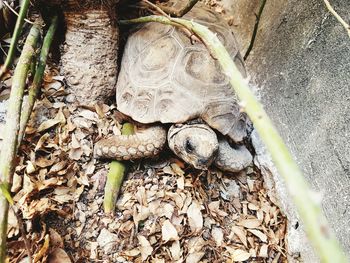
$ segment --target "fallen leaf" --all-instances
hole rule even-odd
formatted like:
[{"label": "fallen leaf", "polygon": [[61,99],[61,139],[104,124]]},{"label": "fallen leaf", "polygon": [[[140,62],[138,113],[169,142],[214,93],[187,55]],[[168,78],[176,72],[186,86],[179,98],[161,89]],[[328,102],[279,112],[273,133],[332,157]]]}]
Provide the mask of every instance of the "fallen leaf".
[{"label": "fallen leaf", "polygon": [[205,255],[205,252],[196,252],[188,254],[186,259],[186,263],[196,263],[200,262],[201,258]]},{"label": "fallen leaf", "polygon": [[180,260],[180,259],[182,255],[181,247],[180,246],[180,242],[177,240],[172,243],[172,244],[169,248],[173,260]]},{"label": "fallen leaf", "polygon": [[239,239],[243,244],[246,248],[247,247],[247,243],[246,232],[241,228],[237,226],[233,226],[231,229],[231,230]]},{"label": "fallen leaf", "polygon": [[48,261],[46,262],[51,263],[70,263],[72,262],[69,257],[67,253],[61,248],[56,248],[49,254]]},{"label": "fallen leaf", "polygon": [[267,258],[268,256],[268,246],[267,244],[263,244],[260,249],[259,253],[259,257]]},{"label": "fallen leaf", "polygon": [[223,239],[223,232],[221,228],[217,227],[213,227],[212,232],[211,230],[211,234],[217,246],[220,247],[222,245],[224,237]]},{"label": "fallen leaf", "polygon": [[176,229],[169,220],[165,220],[163,223],[162,228],[162,240],[165,242],[167,242],[171,240],[177,240],[179,239],[177,230]]},{"label": "fallen leaf", "polygon": [[256,228],[260,226],[262,222],[260,220],[256,219],[246,219],[239,221],[237,224],[245,227],[246,228],[252,229]]},{"label": "fallen leaf", "polygon": [[153,250],[153,249],[150,243],[146,238],[147,237],[141,236],[143,235],[138,235],[137,237],[140,245],[140,249],[142,260],[144,261],[152,254]]},{"label": "fallen leaf", "polygon": [[203,219],[201,211],[201,206],[198,202],[194,201],[193,201],[191,205],[188,207],[187,214],[189,222],[190,227],[192,231],[192,232],[196,232],[200,231],[203,227]]},{"label": "fallen leaf", "polygon": [[37,130],[37,132],[41,132],[51,128],[55,126],[56,125],[61,122],[59,119],[51,119],[47,120],[40,124],[40,125]]},{"label": "fallen leaf", "polygon": [[258,237],[261,241],[265,243],[266,241],[267,243],[267,236],[265,234],[258,230],[254,229],[248,229],[248,231],[252,233],[254,235]]},{"label": "fallen leaf", "polygon": [[229,252],[231,256],[232,261],[235,262],[240,262],[248,260],[250,257],[250,253],[245,251],[241,249],[235,249],[230,247],[226,247],[226,248]]}]

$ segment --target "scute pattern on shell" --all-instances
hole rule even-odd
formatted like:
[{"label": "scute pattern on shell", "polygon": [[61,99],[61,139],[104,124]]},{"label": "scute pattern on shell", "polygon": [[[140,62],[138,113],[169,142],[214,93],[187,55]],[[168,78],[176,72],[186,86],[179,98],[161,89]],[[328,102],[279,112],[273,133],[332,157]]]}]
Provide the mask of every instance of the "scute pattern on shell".
[{"label": "scute pattern on shell", "polygon": [[[245,115],[240,114],[236,97],[230,86],[228,78],[221,71],[220,66],[216,60],[212,58],[206,47],[200,42],[192,43],[188,35],[181,29],[157,23],[148,23],[140,26],[136,32],[130,35],[125,48],[116,89],[117,106],[120,111],[137,121],[143,123],[161,122],[166,123],[181,123],[191,119],[201,117],[211,126],[225,135],[229,135],[234,141],[240,141],[242,136],[230,135],[235,133],[239,122],[242,118],[245,122]],[[230,29],[223,19],[215,13],[202,5],[197,5],[184,18],[191,19],[204,25],[216,33],[244,75],[245,73],[244,64],[241,56],[237,48],[237,43]]]}]

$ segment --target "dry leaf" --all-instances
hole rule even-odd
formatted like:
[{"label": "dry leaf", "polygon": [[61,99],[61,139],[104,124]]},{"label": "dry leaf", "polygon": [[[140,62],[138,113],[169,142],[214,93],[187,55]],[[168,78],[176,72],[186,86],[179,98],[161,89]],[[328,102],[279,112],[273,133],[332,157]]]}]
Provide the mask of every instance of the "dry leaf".
[{"label": "dry leaf", "polygon": [[196,252],[188,254],[187,258],[186,259],[186,263],[196,263],[200,262],[201,258],[205,255],[205,252]]},{"label": "dry leaf", "polygon": [[260,226],[262,222],[260,220],[256,219],[242,219],[244,220],[240,220],[237,224],[245,227],[246,228],[252,229],[256,228]]},{"label": "dry leaf", "polygon": [[256,236],[263,242],[265,242],[263,243],[267,242],[267,236],[265,234],[258,230],[254,229],[248,229],[249,233],[250,232]]},{"label": "dry leaf", "polygon": [[224,237],[223,239],[223,233],[222,229],[217,227],[213,227],[212,232],[211,230],[211,234],[213,238],[216,243],[217,246],[220,247],[222,245]]},{"label": "dry leaf", "polygon": [[182,255],[181,247],[180,246],[180,242],[177,240],[176,242],[175,240],[169,248],[173,260],[180,260],[180,259]]},{"label": "dry leaf", "polygon": [[40,124],[40,125],[37,130],[37,132],[41,132],[51,128],[55,126],[56,125],[61,122],[59,119],[51,119],[47,120]]},{"label": "dry leaf", "polygon": [[259,257],[267,258],[268,256],[268,246],[267,244],[263,244],[260,249],[259,253]]},{"label": "dry leaf", "polygon": [[194,201],[193,201],[191,205],[189,207],[187,211],[187,214],[189,222],[190,227],[193,233],[201,230],[203,227],[203,219],[201,211],[201,206],[198,202]]},{"label": "dry leaf", "polygon": [[50,253],[48,259],[48,263],[70,263],[72,262],[66,252],[61,248],[56,248]]},{"label": "dry leaf", "polygon": [[250,253],[240,249],[235,249],[230,247],[226,247],[226,248],[229,252],[231,256],[232,261],[235,262],[240,262],[248,260],[250,257]]},{"label": "dry leaf", "polygon": [[62,237],[58,234],[59,233],[54,230],[55,229],[50,228],[49,231],[50,240],[51,248],[62,248],[64,247],[64,243]]},{"label": "dry leaf", "polygon": [[231,229],[231,230],[234,234],[238,236],[238,237],[245,247],[247,247],[247,240],[246,235],[247,233],[241,228],[237,226],[233,226]]},{"label": "dry leaf", "polygon": [[153,250],[153,249],[150,243],[146,238],[147,237],[141,236],[143,235],[138,235],[137,237],[140,245],[140,249],[142,260],[144,261],[152,254]]},{"label": "dry leaf", "polygon": [[165,220],[162,226],[162,240],[165,242],[167,242],[171,240],[177,240],[179,239],[177,230],[176,229],[169,220]]}]

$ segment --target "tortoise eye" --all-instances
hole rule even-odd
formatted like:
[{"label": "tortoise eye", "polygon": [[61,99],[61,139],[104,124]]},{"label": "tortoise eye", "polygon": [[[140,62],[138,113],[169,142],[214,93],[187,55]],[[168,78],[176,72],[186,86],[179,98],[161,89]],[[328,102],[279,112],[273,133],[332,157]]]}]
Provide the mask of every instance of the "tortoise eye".
[{"label": "tortoise eye", "polygon": [[189,153],[193,152],[195,147],[193,145],[189,139],[187,139],[185,143],[185,149],[187,153]]}]

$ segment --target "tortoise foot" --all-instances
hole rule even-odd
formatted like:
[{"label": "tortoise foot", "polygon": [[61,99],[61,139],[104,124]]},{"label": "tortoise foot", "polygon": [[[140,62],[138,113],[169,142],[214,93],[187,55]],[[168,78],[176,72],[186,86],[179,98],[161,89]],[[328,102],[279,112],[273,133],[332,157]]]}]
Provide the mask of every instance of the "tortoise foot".
[{"label": "tortoise foot", "polygon": [[253,158],[251,154],[248,150],[244,145],[239,145],[234,148],[225,140],[221,139],[219,142],[219,149],[217,157],[214,163],[219,169],[223,171],[234,172],[238,172],[244,169],[249,166],[252,162]]}]

